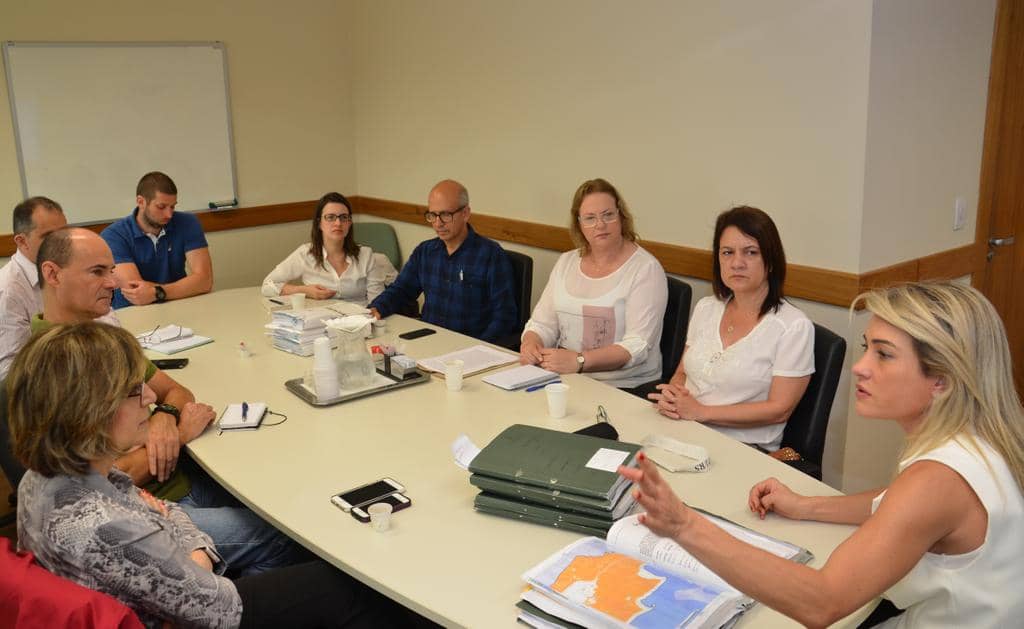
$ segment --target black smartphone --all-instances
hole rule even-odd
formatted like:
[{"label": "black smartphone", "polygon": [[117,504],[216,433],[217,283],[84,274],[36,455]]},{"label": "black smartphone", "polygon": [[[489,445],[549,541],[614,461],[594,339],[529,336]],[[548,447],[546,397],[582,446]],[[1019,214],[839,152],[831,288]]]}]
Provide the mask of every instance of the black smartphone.
[{"label": "black smartphone", "polygon": [[436,330],[428,328],[423,328],[414,330],[397,335],[400,338],[406,340],[410,340],[434,334]]},{"label": "black smartphone", "polygon": [[396,512],[411,506],[412,502],[410,498],[402,494],[395,493],[383,497],[369,504],[359,507],[352,508],[349,512],[354,518],[361,522],[366,523],[370,522],[370,517],[367,509],[373,504],[382,503],[386,503],[392,505],[392,513]]},{"label": "black smartphone", "polygon": [[153,359],[152,362],[157,368],[163,370],[184,368],[189,362],[189,358],[176,358],[172,359]]}]

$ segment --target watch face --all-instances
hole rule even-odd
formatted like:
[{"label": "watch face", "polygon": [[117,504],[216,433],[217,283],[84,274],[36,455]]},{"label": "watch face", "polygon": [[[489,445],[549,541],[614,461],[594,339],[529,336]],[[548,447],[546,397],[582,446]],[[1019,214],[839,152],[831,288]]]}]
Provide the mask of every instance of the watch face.
[{"label": "watch face", "polygon": [[166,300],[166,295],[165,291],[162,286],[155,286],[155,296],[157,302]]}]

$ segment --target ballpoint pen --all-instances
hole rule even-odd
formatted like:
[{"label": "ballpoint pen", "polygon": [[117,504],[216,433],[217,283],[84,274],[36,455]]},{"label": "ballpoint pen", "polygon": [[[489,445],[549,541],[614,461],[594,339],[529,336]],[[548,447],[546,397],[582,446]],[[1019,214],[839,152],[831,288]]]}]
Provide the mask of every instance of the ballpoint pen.
[{"label": "ballpoint pen", "polygon": [[247,403],[243,401],[242,404],[242,414],[243,422],[247,421],[247,415],[249,407]]},{"label": "ballpoint pen", "polygon": [[560,383],[562,381],[559,379],[555,379],[549,381],[526,388],[524,392],[533,392],[542,389],[548,385],[556,383]]}]

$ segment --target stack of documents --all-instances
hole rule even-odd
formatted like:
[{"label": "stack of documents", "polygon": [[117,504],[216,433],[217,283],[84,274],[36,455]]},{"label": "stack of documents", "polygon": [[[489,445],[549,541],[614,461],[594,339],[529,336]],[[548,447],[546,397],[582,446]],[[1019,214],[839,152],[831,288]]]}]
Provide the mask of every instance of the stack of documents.
[{"label": "stack of documents", "polygon": [[618,465],[632,465],[642,446],[589,436],[518,424],[508,427],[477,454],[469,465],[471,483],[482,490],[474,502],[475,509],[482,512],[604,537],[615,521],[628,514],[635,504],[629,489],[632,483],[616,473]]},{"label": "stack of documents", "polygon": [[[584,538],[569,545],[526,572],[522,577],[528,585],[517,604],[520,621],[534,627],[600,626],[639,627],[702,627],[715,628],[732,625],[738,616],[754,605],[754,601],[732,587],[671,539],[656,536],[633,516],[616,522],[609,530],[606,539]],[[779,557],[801,563],[809,562],[813,555],[805,549],[759,533],[705,512],[705,517],[731,535]]]},{"label": "stack of documents", "polygon": [[417,365],[426,371],[434,372],[443,376],[446,370],[446,363],[453,360],[462,360],[464,364],[463,373],[465,377],[518,361],[519,355],[479,344],[442,355],[420,360]]},{"label": "stack of documents", "polygon": [[[334,337],[329,333],[325,321],[339,316],[336,311],[325,308],[315,308],[302,310],[280,310],[272,313],[272,322],[265,326],[275,348],[302,356],[313,356],[313,343],[317,338],[325,336]],[[336,341],[332,341],[332,346],[336,346]]]},{"label": "stack of documents", "polygon": [[543,369],[534,365],[523,365],[491,373],[483,377],[482,381],[505,390],[512,391],[556,381],[560,378],[558,373]]}]

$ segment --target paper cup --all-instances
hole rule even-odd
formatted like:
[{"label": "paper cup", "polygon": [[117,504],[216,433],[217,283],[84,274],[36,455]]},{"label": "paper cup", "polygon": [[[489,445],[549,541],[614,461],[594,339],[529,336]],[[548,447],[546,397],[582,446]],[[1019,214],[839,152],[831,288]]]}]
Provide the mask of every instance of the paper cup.
[{"label": "paper cup", "polygon": [[463,384],[463,377],[464,361],[457,359],[445,362],[445,375],[446,385],[449,391],[461,391]]},{"label": "paper cup", "polygon": [[545,390],[547,398],[549,416],[556,419],[565,417],[567,412],[567,400],[569,385],[562,383],[553,383],[546,386]]},{"label": "paper cup", "polygon": [[371,520],[371,525],[373,529],[379,532],[383,532],[389,530],[391,521],[391,517],[393,508],[391,504],[381,502],[370,505],[367,510]]},{"label": "paper cup", "polygon": [[304,310],[305,306],[306,295],[303,293],[294,293],[290,295],[291,301],[292,309],[297,311]]}]

